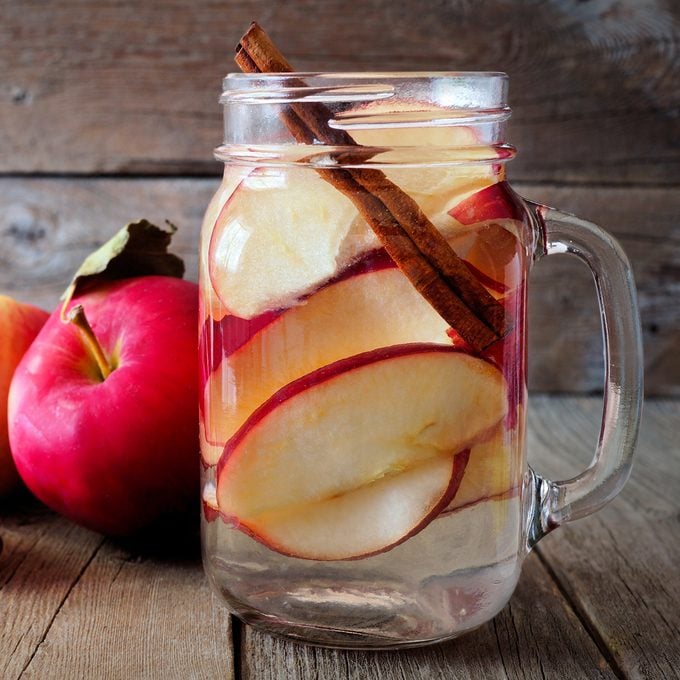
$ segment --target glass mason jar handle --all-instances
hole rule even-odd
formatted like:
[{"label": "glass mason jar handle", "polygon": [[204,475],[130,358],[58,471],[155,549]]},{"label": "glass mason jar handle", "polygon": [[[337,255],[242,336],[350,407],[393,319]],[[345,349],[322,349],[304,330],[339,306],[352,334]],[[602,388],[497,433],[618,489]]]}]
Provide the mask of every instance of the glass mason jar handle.
[{"label": "glass mason jar handle", "polygon": [[605,387],[602,422],[595,454],[589,467],[579,475],[566,481],[555,482],[542,478],[529,467],[528,490],[530,495],[528,511],[527,544],[529,549],[547,533],[565,522],[581,518],[598,510],[617,495],[625,483],[630,473],[642,406],[643,367],[641,331],[635,286],[629,261],[617,241],[597,225],[549,207],[527,201],[530,210],[538,223],[539,242],[535,254],[536,258],[557,253],[572,253],[588,264],[594,279],[603,329],[605,368]]}]

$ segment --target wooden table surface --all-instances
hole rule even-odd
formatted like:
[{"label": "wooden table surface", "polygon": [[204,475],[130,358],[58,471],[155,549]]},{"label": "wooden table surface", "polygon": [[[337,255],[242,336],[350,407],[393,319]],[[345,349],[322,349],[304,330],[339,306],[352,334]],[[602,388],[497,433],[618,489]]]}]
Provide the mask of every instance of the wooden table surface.
[{"label": "wooden table surface", "polygon": [[[22,678],[258,678],[317,678],[398,679],[407,678],[680,678],[680,401],[657,399],[646,404],[636,463],[626,490],[599,514],[563,528],[545,538],[527,559],[518,588],[508,606],[492,621],[461,639],[433,647],[397,652],[357,652],[317,649],[273,638],[231,619],[207,586],[195,541],[173,549],[144,545],[122,544],[76,526],[27,500],[0,508],[0,535],[5,545],[0,557],[0,679]],[[538,471],[561,478],[575,473],[589,461],[599,425],[600,403],[595,397],[534,396],[531,404],[528,454]]]}]

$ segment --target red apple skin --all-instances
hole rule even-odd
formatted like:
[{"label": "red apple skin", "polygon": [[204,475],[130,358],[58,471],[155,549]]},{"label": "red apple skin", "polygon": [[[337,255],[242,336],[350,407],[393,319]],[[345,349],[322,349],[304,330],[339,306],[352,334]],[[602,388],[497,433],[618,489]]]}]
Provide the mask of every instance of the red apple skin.
[{"label": "red apple skin", "polygon": [[218,480],[230,458],[236,453],[241,442],[250,431],[259,424],[262,419],[284,402],[307,389],[342,375],[347,372],[374,363],[412,354],[434,352],[438,353],[447,352],[479,355],[468,350],[467,345],[453,346],[445,346],[433,343],[405,343],[371,350],[336,361],[320,368],[289,383],[280,389],[255,410],[225,445],[225,449],[217,465],[216,474]]},{"label": "red apple skin", "polygon": [[[453,456],[450,482],[441,498],[433,508],[424,516],[422,520],[405,535],[398,540],[378,550],[345,558],[334,558],[330,561],[353,561],[381,554],[393,549],[421,531],[449,506],[454,499],[461,484],[470,455],[470,449],[464,449]],[[266,547],[288,556],[303,559],[312,559],[288,552],[266,538],[260,535],[248,525],[240,522],[237,518],[218,512],[218,516],[226,523],[241,531]],[[314,561],[329,561],[318,558],[314,558]],[[207,521],[212,521],[212,517]]]},{"label": "red apple skin", "polygon": [[[201,359],[200,384],[203,388],[208,377],[220,364],[223,358],[232,354],[246,344],[252,337],[275,321],[287,309],[278,309],[264,312],[250,319],[246,319],[229,314],[218,320],[208,317],[200,330],[199,355]],[[396,268],[396,265],[384,249],[380,248],[369,252],[336,276],[326,282],[317,290],[358,275],[389,268]],[[311,293],[300,299],[301,303],[315,293]]]},{"label": "red apple skin", "polygon": [[449,214],[463,225],[469,225],[493,219],[511,219],[523,221],[526,213],[521,199],[510,186],[506,180],[491,185],[475,193],[459,203],[450,210]]},{"label": "red apple skin", "polygon": [[[218,368],[223,358],[227,357],[249,342],[251,338],[274,322],[287,310],[285,309],[268,310],[250,319],[246,319],[229,314],[218,320],[208,316],[199,330],[200,387],[203,388],[210,374]],[[380,248],[369,252],[339,274],[325,283],[317,290],[352,277],[397,266],[384,249]],[[464,260],[471,272],[488,288],[502,294],[508,291],[508,286],[491,278],[470,263]],[[314,295],[315,291],[301,298],[301,302]]]},{"label": "red apple skin", "polygon": [[152,276],[114,282],[82,295],[73,302],[80,303],[107,357],[118,355],[117,366],[104,381],[76,326],[61,322],[58,309],[50,317],[15,372],[10,391],[9,407],[11,447],[17,467],[28,488],[50,508],[89,528],[111,535],[131,534],[164,516],[191,508],[198,493],[197,350],[198,292],[195,284],[175,278]]},{"label": "red apple skin", "polygon": [[210,522],[217,520],[220,516],[219,510],[214,508],[204,500],[202,502],[202,508],[203,514],[205,521]]},{"label": "red apple skin", "polygon": [[8,431],[7,407],[9,391],[12,377],[18,364],[49,316],[47,312],[31,305],[19,302],[7,296],[0,295],[0,498],[17,488],[20,479],[11,455]]},{"label": "red apple skin", "polygon": [[523,283],[519,288],[507,296],[503,301],[507,316],[511,320],[512,328],[508,334],[481,352],[476,352],[453,328],[446,331],[454,347],[459,350],[484,359],[497,367],[502,373],[508,386],[508,409],[504,422],[506,429],[511,430],[515,429],[519,421],[519,413],[518,408],[523,405],[525,394],[525,388],[527,369],[527,343],[522,339],[526,337],[526,321],[523,312],[527,305],[526,292],[526,287]]}]

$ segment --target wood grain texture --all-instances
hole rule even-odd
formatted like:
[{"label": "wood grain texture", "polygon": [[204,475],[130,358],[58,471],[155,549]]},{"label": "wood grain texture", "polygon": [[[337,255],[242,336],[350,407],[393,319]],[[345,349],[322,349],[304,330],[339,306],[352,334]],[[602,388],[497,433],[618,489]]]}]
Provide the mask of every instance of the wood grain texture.
[{"label": "wood grain texture", "polygon": [[[539,544],[538,551],[563,590],[593,634],[608,651],[614,667],[626,678],[680,678],[680,498],[680,451],[676,437],[680,429],[680,401],[657,401],[646,405],[632,477],[619,497],[595,516],[562,528]],[[529,450],[540,471],[545,470],[556,478],[568,478],[589,463],[599,424],[599,410],[591,399],[561,399],[558,403],[544,397],[532,400],[529,433]]]},{"label": "wood grain texture", "polygon": [[0,532],[4,545],[0,558],[0,677],[9,680],[13,678],[167,678],[206,679],[235,677],[230,616],[211,593],[202,570],[196,543],[170,548],[161,544],[119,544],[76,526],[27,500],[10,511],[9,504],[0,512]]},{"label": "wood grain texture", "polygon": [[511,75],[511,104],[515,111],[508,138],[522,150],[513,167],[513,177],[523,180],[661,184],[680,184],[680,67],[680,5],[662,0],[618,0],[539,2],[533,0],[474,2],[467,0],[371,0],[353,5],[341,0],[251,0],[138,3],[124,0],[96,3],[91,0],[3,0],[0,29],[0,172],[194,174],[219,172],[210,154],[222,136],[218,98],[221,76],[234,69],[231,50],[250,21],[256,18],[266,27],[297,68],[312,70],[505,70]]},{"label": "wood grain texture", "polygon": [[[599,187],[558,187],[517,184],[519,191],[526,197],[576,214],[605,228],[619,240],[630,260],[636,281],[642,324],[645,359],[645,380],[649,394],[680,395],[680,265],[680,193],[676,190],[648,189],[610,189]],[[601,389],[604,373],[600,325],[592,279],[586,267],[574,257],[561,255],[547,258],[536,265],[530,280],[530,348],[531,386],[538,390],[593,391]]]},{"label": "wood grain texture", "polygon": [[47,636],[28,665],[22,677],[35,679],[78,677],[98,679],[119,678],[180,678],[191,680],[229,679],[234,677],[232,640],[229,614],[211,593],[195,553],[185,560],[174,558],[168,561],[148,558],[107,542],[96,555],[60,609]]},{"label": "wood grain texture", "polygon": [[9,503],[0,509],[0,536],[3,546],[0,556],[0,677],[7,680],[19,678],[52,628],[56,615],[102,544],[102,536],[78,527],[44,510],[35,510],[34,504],[12,500],[13,510]]},{"label": "wood grain texture", "polygon": [[479,629],[459,639],[436,646],[395,652],[362,652],[314,648],[276,638],[246,626],[243,637],[242,666],[243,679],[251,680],[277,680],[284,677],[288,680],[305,680],[312,677],[320,679],[387,680],[398,678],[430,680],[475,680],[479,678],[612,678],[616,677],[536,557],[532,556],[526,561],[519,585],[509,605],[495,619]]},{"label": "wood grain texture", "polygon": [[[197,279],[197,243],[202,214],[218,182],[211,179],[4,179],[0,180],[0,292],[52,309],[77,266],[92,249],[107,239],[122,225],[141,216],[160,222],[169,219],[180,227],[174,241],[174,250],[186,260],[188,279]],[[638,284],[645,344],[647,394],[680,395],[680,308],[676,302],[680,297],[680,193],[672,189],[559,187],[519,184],[515,186],[528,198],[544,201],[602,224],[620,239],[632,262]],[[574,259],[561,256],[542,260],[532,272],[530,306],[530,384],[534,390],[591,392],[601,390],[603,379],[601,334],[592,280],[584,265]]]}]

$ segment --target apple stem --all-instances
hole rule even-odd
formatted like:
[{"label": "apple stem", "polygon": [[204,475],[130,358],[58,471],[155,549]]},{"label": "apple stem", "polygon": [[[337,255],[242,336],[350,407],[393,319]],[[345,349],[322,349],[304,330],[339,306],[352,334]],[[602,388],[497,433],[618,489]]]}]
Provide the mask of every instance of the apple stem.
[{"label": "apple stem", "polygon": [[67,316],[67,321],[74,324],[79,330],[85,342],[95,359],[102,375],[103,379],[107,378],[113,370],[102,349],[86,317],[84,309],[82,305],[75,305],[69,312]]}]

